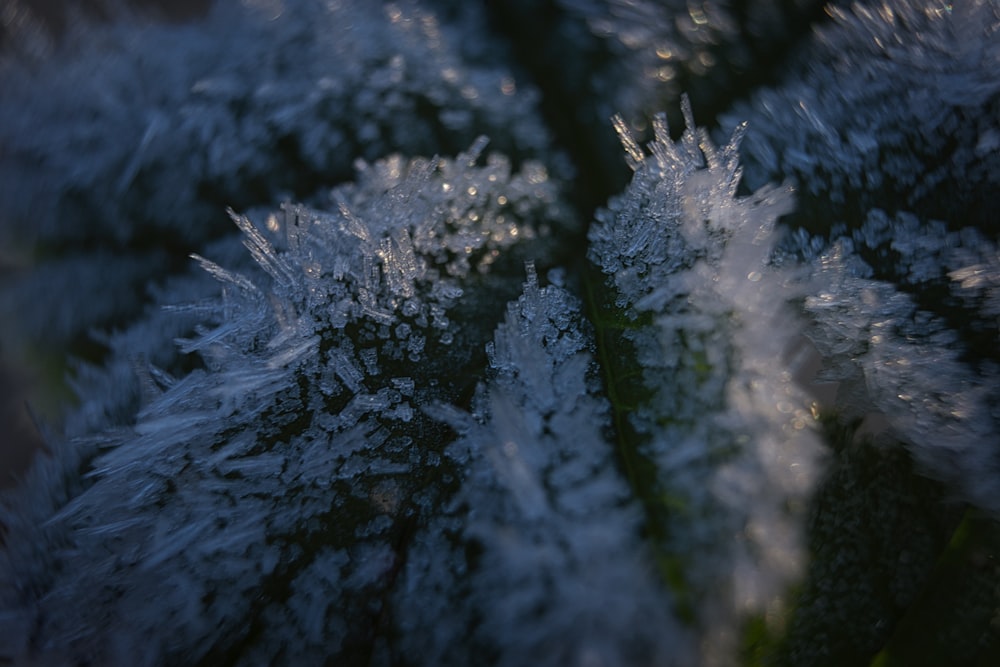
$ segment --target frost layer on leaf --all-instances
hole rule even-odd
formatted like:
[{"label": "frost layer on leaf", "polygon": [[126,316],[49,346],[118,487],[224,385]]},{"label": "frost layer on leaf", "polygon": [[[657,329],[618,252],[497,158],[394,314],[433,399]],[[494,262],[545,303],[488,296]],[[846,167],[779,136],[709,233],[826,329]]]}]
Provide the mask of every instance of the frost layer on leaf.
[{"label": "frost layer on leaf", "polygon": [[[258,272],[238,272],[196,255],[201,267],[221,284],[222,293],[211,302],[190,305],[204,322],[178,344],[203,356],[204,367],[177,379],[151,369],[151,396],[133,426],[99,434],[78,456],[98,447],[101,455],[85,460],[83,489],[69,488],[59,475],[76,480],[77,456],[52,462],[20,493],[47,500],[22,521],[23,502],[11,501],[3,576],[3,609],[14,618],[26,618],[34,632],[6,637],[5,653],[23,659],[67,655],[107,664],[320,662],[332,656],[351,663],[372,650],[380,625],[370,609],[392,584],[415,520],[439,505],[447,489],[446,431],[418,409],[422,404],[453,399],[469,353],[451,340],[467,335],[468,326],[448,319],[467,289],[488,292],[490,272],[501,252],[537,235],[538,219],[558,220],[555,189],[536,164],[512,174],[507,160],[494,156],[477,165],[485,139],[454,159],[391,159],[360,167],[357,183],[333,190],[338,207],[328,212],[290,204],[257,225],[245,216],[232,214]],[[37,564],[26,558],[40,549],[48,552]]]},{"label": "frost layer on leaf", "polygon": [[460,469],[460,488],[444,513],[415,538],[395,599],[403,656],[420,656],[418,664],[575,665],[688,665],[697,653],[694,637],[670,614],[669,593],[657,579],[650,551],[640,542],[641,511],[616,467],[613,446],[603,439],[609,416],[607,403],[598,396],[590,332],[581,328],[579,304],[562,289],[555,286],[539,287],[532,265],[521,297],[511,304],[488,349],[491,376],[482,388],[473,414],[439,406],[434,412],[461,433],[446,452]]},{"label": "frost layer on leaf", "polygon": [[[824,288],[806,300],[805,308],[815,318],[808,334],[824,358],[824,379],[841,383],[836,408],[845,421],[879,417],[886,423],[874,432],[904,442],[927,474],[947,483],[957,496],[996,515],[1000,509],[1000,448],[998,444],[997,390],[1000,371],[995,360],[985,359],[974,365],[963,358],[967,350],[959,334],[940,317],[919,308],[912,297],[889,283],[869,278],[870,269],[850,252],[850,244],[840,243],[815,263],[814,280]],[[958,289],[985,289],[986,304],[998,281],[996,259],[955,271],[952,275],[960,281],[964,275],[972,280]],[[914,239],[901,233],[898,240]]]},{"label": "frost layer on leaf", "polygon": [[[706,665],[731,663],[741,622],[751,613],[780,619],[781,595],[800,573],[804,556],[800,535],[802,514],[817,475],[819,448],[807,397],[793,380],[798,364],[792,356],[802,327],[787,309],[786,302],[801,295],[793,274],[770,266],[775,221],[792,206],[790,187],[765,187],[748,197],[735,196],[739,180],[738,147],[742,129],[721,150],[712,144],[703,130],[696,130],[686,103],[687,128],[678,143],[671,141],[663,116],[654,119],[655,138],[647,156],[618,121],[627,160],[635,172],[631,185],[601,213],[591,231],[591,258],[605,276],[610,302],[598,311],[598,326],[603,328],[605,345],[624,349],[635,356],[609,371],[609,380],[634,441],[625,434],[624,447],[635,448],[633,480],[654,524],[663,567],[707,643]],[[638,379],[643,388],[626,394]]]},{"label": "frost layer on leaf", "polygon": [[39,64],[8,58],[0,68],[7,98],[2,108],[3,185],[13,221],[34,223],[20,235],[128,240],[151,228],[189,240],[204,239],[206,223],[222,203],[241,206],[260,203],[292,187],[303,197],[302,184],[349,178],[354,158],[374,159],[397,151],[412,155],[459,151],[483,131],[497,137],[501,150],[519,157],[543,157],[550,145],[536,111],[537,93],[526,83],[512,90],[513,76],[493,62],[471,64],[460,58],[459,35],[418,3],[315,2],[249,3],[219,0],[205,19],[182,25],[122,22],[85,31],[78,40]]},{"label": "frost layer on leaf", "polygon": [[827,222],[830,210],[848,212],[852,217],[874,206],[915,210],[927,216],[962,224],[983,224],[994,228],[1000,164],[1000,7],[994,0],[953,3],[891,0],[887,2],[828,8],[834,23],[817,29],[813,39],[778,87],[759,90],[748,103],[737,103],[722,124],[731,127],[749,118],[751,124],[746,143],[747,182],[753,187],[778,177],[797,177],[804,191],[819,198],[812,214]]}]

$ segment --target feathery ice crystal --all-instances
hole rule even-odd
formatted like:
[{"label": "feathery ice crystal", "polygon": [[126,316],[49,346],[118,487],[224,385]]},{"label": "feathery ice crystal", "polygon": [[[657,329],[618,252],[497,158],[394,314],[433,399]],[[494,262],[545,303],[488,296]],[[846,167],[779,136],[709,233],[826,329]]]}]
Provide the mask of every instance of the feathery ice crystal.
[{"label": "feathery ice crystal", "polygon": [[200,352],[207,366],[177,380],[161,375],[164,391],[140,412],[135,427],[100,437],[100,455],[89,462],[88,484],[53,517],[32,515],[46,527],[22,526],[34,542],[19,546],[17,533],[10,536],[12,549],[67,545],[25,569],[13,558],[4,570],[5,606],[22,615],[37,632],[7,635],[6,641],[22,641],[10,652],[65,652],[114,664],[231,659],[253,663],[292,659],[312,661],[333,654],[349,659],[370,648],[376,629],[364,610],[387,589],[403,557],[394,547],[416,518],[440,502],[448,473],[441,468],[445,430],[428,421],[418,406],[457,397],[474,332],[468,325],[458,331],[447,316],[468,288],[490,294],[490,269],[503,250],[536,237],[542,225],[559,222],[558,194],[539,164],[512,175],[507,159],[493,155],[476,167],[484,138],[454,160],[393,158],[360,167],[357,184],[336,187],[331,196],[338,206],[331,213],[293,205],[267,217],[261,229],[245,216],[232,215],[259,270],[254,278],[196,257],[224,287],[210,323],[179,343],[183,350]]},{"label": "feathery ice crystal", "polygon": [[645,500],[668,567],[682,573],[674,588],[706,634],[706,663],[725,664],[733,651],[743,614],[781,611],[769,608],[801,571],[804,559],[800,522],[818,472],[819,441],[811,426],[810,400],[792,379],[794,368],[783,362],[793,351],[800,328],[786,303],[803,292],[788,285],[792,276],[769,265],[776,220],[793,206],[790,187],[765,187],[748,197],[737,197],[740,129],[723,149],[716,149],[704,130],[696,129],[685,98],[687,128],[678,144],[671,141],[664,117],[654,119],[655,138],[647,158],[619,118],[617,124],[634,177],[624,194],[611,202],[590,232],[592,257],[606,277],[611,293],[598,325],[635,356],[611,371],[613,384],[635,383],[630,371],[637,368],[642,385],[628,411],[628,427],[635,433],[635,468],[652,467],[649,479],[634,472],[636,491]]},{"label": "feathery ice crystal", "polygon": [[465,665],[493,655],[500,666],[590,664],[652,665],[687,664],[694,654],[693,635],[669,614],[668,593],[654,572],[652,556],[639,540],[641,508],[629,500],[629,488],[615,466],[613,447],[603,439],[610,418],[607,403],[596,394],[597,380],[590,333],[579,326],[579,306],[565,290],[552,284],[541,289],[529,264],[529,279],[518,302],[511,303],[488,351],[491,376],[479,394],[473,415],[439,407],[436,412],[462,435],[446,452],[462,470],[463,484],[442,515],[417,537],[394,605],[402,619],[404,652],[436,665]]},{"label": "feathery ice crystal", "polygon": [[[125,19],[72,30],[60,46],[0,43],[0,353],[17,363],[20,340],[81,354],[68,381],[79,395],[18,487],[0,494],[0,662],[73,664],[696,665],[981,664],[1000,654],[1000,502],[1000,257],[995,220],[1000,164],[1000,3],[867,0],[846,6],[813,1],[559,0],[544,2],[216,0],[200,20],[171,24]],[[647,151],[636,138],[659,109],[687,123],[677,142],[658,116]],[[0,24],[21,26],[28,3],[0,0]],[[692,93],[700,120],[732,136],[715,145],[680,92]],[[631,183],[606,118],[613,113]]]}]

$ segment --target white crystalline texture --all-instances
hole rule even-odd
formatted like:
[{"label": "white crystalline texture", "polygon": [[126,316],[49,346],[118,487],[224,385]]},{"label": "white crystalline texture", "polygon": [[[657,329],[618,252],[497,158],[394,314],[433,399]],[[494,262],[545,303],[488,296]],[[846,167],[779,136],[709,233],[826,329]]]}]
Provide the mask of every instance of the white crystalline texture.
[{"label": "white crystalline texture", "polygon": [[641,509],[628,499],[629,488],[616,469],[613,446],[602,438],[608,419],[608,405],[594,394],[595,380],[590,336],[578,326],[579,305],[564,291],[554,286],[540,287],[531,265],[523,295],[509,306],[488,352],[494,374],[482,389],[476,417],[448,410],[439,411],[462,435],[448,450],[463,467],[462,486],[446,514],[417,539],[394,603],[403,629],[403,648],[407,655],[420,655],[426,664],[461,665],[473,663],[483,655],[497,655],[497,665],[675,665],[689,664],[698,651],[691,635],[670,615],[670,597],[653,570],[650,552],[639,541]]},{"label": "white crystalline texture", "polygon": [[653,393],[629,418],[644,440],[639,450],[657,468],[656,493],[672,499],[665,517],[666,551],[682,560],[685,583],[709,649],[704,658],[709,665],[730,662],[739,621],[746,613],[770,613],[799,572],[804,560],[800,521],[818,472],[820,451],[806,394],[791,379],[797,368],[784,364],[802,328],[785,304],[803,294],[793,274],[769,266],[776,219],[792,209],[790,188],[765,187],[748,197],[735,196],[739,180],[738,147],[742,129],[721,150],[712,145],[704,131],[695,130],[688,105],[684,107],[688,126],[679,143],[672,142],[662,119],[654,121],[655,138],[647,157],[619,123],[628,162],[636,172],[629,188],[600,214],[591,234],[591,256],[607,276],[617,304],[628,318],[651,317],[651,324],[628,329],[624,335],[633,344],[644,385]]},{"label": "white crystalline texture", "polygon": [[[68,502],[58,472],[62,465],[76,466],[76,456],[46,463],[51,477],[28,482],[19,494],[55,498],[24,514],[44,528],[25,523],[18,502],[4,512],[6,558],[1,575],[4,613],[31,618],[38,633],[3,649],[14,656],[86,655],[101,663],[194,662],[225,654],[250,662],[275,660],[293,644],[311,661],[367,636],[365,608],[389,584],[400,526],[439,492],[432,483],[443,443],[432,437],[418,443],[402,431],[423,432],[428,420],[411,405],[416,392],[431,398],[437,383],[418,365],[425,348],[456,329],[446,314],[463,296],[463,279],[474,271],[480,281],[500,253],[537,234],[532,225],[540,218],[558,219],[555,184],[540,180],[535,167],[514,175],[506,158],[491,156],[478,166],[485,139],[454,159],[389,159],[360,167],[357,183],[335,188],[333,212],[289,205],[259,226],[247,216],[231,213],[257,269],[234,271],[197,255],[195,259],[223,290],[213,303],[202,301],[190,309],[209,320],[179,344],[202,355],[207,366],[176,380],[151,371],[164,385],[153,388],[133,427],[99,436],[102,454],[88,460],[86,482]],[[259,633],[250,619],[252,614],[283,619]],[[44,544],[53,551],[36,565],[23,560]],[[335,551],[312,553],[317,538]]]},{"label": "white crystalline texture", "polygon": [[[844,388],[836,404],[846,420],[880,415],[887,424],[877,436],[902,441],[927,474],[947,483],[953,494],[996,515],[1000,512],[1000,448],[997,444],[1000,371],[995,361],[986,360],[976,369],[963,359],[965,347],[957,332],[949,328],[943,319],[919,308],[912,297],[897,290],[892,284],[869,279],[850,267],[843,245],[838,245],[815,265],[815,281],[826,289],[807,300],[806,306],[816,320],[808,333],[825,359],[827,380],[840,382]],[[999,280],[996,259],[951,272],[960,289],[985,292],[982,315],[990,316],[990,294],[994,297]],[[899,238],[905,238],[915,230],[899,229]],[[951,254],[961,254],[959,249],[952,248]]]},{"label": "white crystalline texture", "polygon": [[1000,62],[1000,6],[993,0],[973,0],[956,4],[907,0],[889,0],[883,3],[831,5],[827,11],[834,20],[818,28],[805,50],[803,62],[790,64],[777,87],[758,90],[748,103],[737,103],[724,117],[724,127],[751,119],[746,145],[748,183],[754,188],[778,175],[797,177],[803,190],[823,196],[836,206],[859,200],[881,206],[934,209],[934,215],[951,215],[969,205],[984,215],[994,207],[980,198],[996,186],[1000,152],[988,148],[997,132],[1000,107],[1000,77],[995,76]]},{"label": "white crystalline texture", "polygon": [[[0,305],[22,314],[17,323],[26,341],[43,337],[50,346],[62,348],[96,327],[139,315],[144,282],[158,280],[171,268],[160,248],[193,250],[231,230],[217,212],[223,207],[270,206],[292,192],[297,199],[311,196],[316,186],[350,179],[356,158],[375,160],[397,151],[416,156],[459,152],[483,132],[495,137],[494,146],[518,160],[552,158],[551,141],[538,112],[537,92],[528,81],[519,81],[516,90],[503,90],[515,77],[497,64],[505,48],[480,27],[483,41],[495,46],[493,60],[463,61],[464,26],[443,22],[435,11],[411,0],[387,4],[355,0],[328,2],[297,0],[268,3],[215,0],[201,21],[148,23],[126,15],[107,25],[67,20],[70,31],[58,48],[30,62],[11,44],[0,45],[0,156],[0,198],[6,203],[0,222],[0,242],[28,249],[35,241],[59,250],[47,253],[43,267],[0,298]],[[19,2],[5,2],[1,24],[22,13]],[[86,304],[67,295],[91,286]],[[464,11],[474,17],[483,11],[471,5]]]}]

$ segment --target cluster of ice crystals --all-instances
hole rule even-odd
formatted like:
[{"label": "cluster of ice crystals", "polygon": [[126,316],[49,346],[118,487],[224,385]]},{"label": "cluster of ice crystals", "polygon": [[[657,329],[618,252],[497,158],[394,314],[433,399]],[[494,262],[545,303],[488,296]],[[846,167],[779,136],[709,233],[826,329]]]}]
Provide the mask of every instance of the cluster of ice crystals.
[{"label": "cluster of ice crystals", "polygon": [[511,304],[488,349],[492,376],[481,389],[479,404],[473,414],[438,407],[438,412],[460,432],[461,438],[449,447],[448,455],[461,465],[461,487],[445,513],[417,537],[396,596],[406,655],[421,655],[423,664],[462,665],[493,655],[497,665],[686,665],[696,654],[693,638],[670,614],[669,599],[652,566],[651,552],[640,543],[641,512],[616,466],[613,446],[603,439],[609,417],[608,404],[596,394],[591,333],[581,328],[579,304],[560,287],[539,287],[532,265],[521,297]]},{"label": "cluster of ice crystals", "polygon": [[[214,367],[242,366],[247,354],[275,372],[317,355],[322,340],[324,390],[330,394],[362,392],[365,379],[379,375],[381,363],[396,361],[421,362],[428,344],[449,343],[454,333],[446,314],[463,294],[462,281],[471,273],[484,274],[501,253],[514,244],[537,236],[533,223],[543,213],[558,219],[557,194],[554,184],[537,178],[538,167],[528,164],[522,173],[512,174],[507,158],[491,155],[484,166],[475,166],[487,141],[481,139],[454,160],[391,157],[371,165],[358,163],[358,181],[335,188],[329,195],[336,210],[326,211],[288,204],[278,213],[268,213],[260,227],[247,216],[233,214],[250,254],[269,279],[265,289],[247,277],[196,256],[203,267],[225,285],[215,328],[203,328],[195,338],[180,341],[185,351],[200,350]],[[244,397],[249,387],[240,384],[233,393]]]},{"label": "cluster of ice crystals", "polygon": [[[881,417],[885,423],[875,436],[904,443],[927,474],[948,484],[954,495],[994,514],[1000,510],[1000,449],[995,445],[1000,417],[996,410],[1000,372],[995,360],[985,359],[975,368],[963,359],[968,346],[943,318],[920,308],[913,298],[890,283],[870,279],[870,268],[852,258],[848,244],[840,243],[814,265],[814,281],[825,288],[806,300],[806,309],[815,317],[808,334],[825,360],[824,379],[840,383],[836,405],[843,420]],[[989,295],[999,280],[995,258],[951,272],[958,282],[967,276],[971,281],[958,288],[986,291],[982,314],[989,318]],[[897,238],[907,240],[907,230],[900,228]]]},{"label": "cluster of ice crystals", "polygon": [[[31,512],[45,530],[14,521],[11,552],[47,544],[58,549],[30,574],[15,557],[3,571],[5,609],[36,624],[44,645],[24,634],[3,649],[12,656],[66,652],[115,663],[212,660],[222,654],[248,664],[349,654],[354,643],[371,641],[365,608],[385,590],[402,557],[397,551],[401,531],[443,491],[434,483],[446,439],[417,408],[417,401],[444,400],[453,377],[436,377],[420,363],[429,347],[458,374],[465,352],[449,353],[447,341],[458,329],[446,315],[463,295],[463,278],[483,279],[498,255],[517,242],[535,237],[538,218],[558,219],[555,188],[535,165],[513,175],[506,159],[493,157],[477,167],[485,139],[454,159],[389,159],[359,166],[358,182],[332,191],[333,212],[292,205],[266,216],[260,227],[247,216],[232,214],[257,270],[234,271],[196,255],[201,267],[221,284],[222,296],[190,307],[209,318],[180,347],[200,353],[206,365],[177,380],[153,369],[147,375],[152,394],[133,426],[96,439],[103,453],[88,462],[87,484],[53,516]],[[64,459],[48,466],[55,470],[74,462]],[[50,512],[66,500],[44,503]]]},{"label": "cluster of ice crystals", "polygon": [[[494,137],[494,146],[518,160],[552,158],[551,141],[539,115],[537,90],[501,66],[502,45],[493,50],[493,59],[463,60],[464,24],[451,25],[425,2],[396,2],[283,0],[280,4],[216,0],[202,21],[147,24],[124,18],[110,25],[90,26],[36,63],[0,48],[0,83],[5,95],[0,110],[0,197],[5,203],[0,232],[5,247],[14,242],[28,249],[35,241],[49,246],[43,270],[20,276],[3,298],[11,312],[25,313],[17,323],[23,338],[62,348],[98,326],[136,316],[143,285],[177,266],[163,249],[190,252],[229,230],[218,214],[226,205],[241,209],[274,203],[291,194],[298,200],[312,196],[319,185],[349,179],[355,159],[375,160],[396,152],[411,155],[453,154],[465,148],[482,132]],[[60,276],[90,289],[88,301],[65,298]],[[471,3],[464,13],[478,15],[485,10]]]},{"label": "cluster of ice crystals", "polygon": [[655,121],[656,138],[647,158],[626,130],[621,130],[627,158],[636,173],[628,190],[600,214],[591,234],[591,255],[613,287],[615,303],[632,322],[622,334],[632,345],[648,395],[630,415],[630,424],[640,435],[639,453],[656,469],[654,496],[671,500],[655,514],[666,538],[660,547],[683,563],[684,592],[692,598],[698,622],[711,649],[705,661],[726,663],[743,614],[776,612],[773,603],[798,574],[803,560],[799,521],[816,477],[819,449],[806,394],[795,384],[796,361],[788,361],[800,327],[785,305],[801,293],[792,275],[769,266],[775,220],[791,209],[791,188],[765,188],[749,197],[737,197],[739,131],[722,150],[713,146],[703,131],[694,131],[689,108],[684,109],[689,127],[678,144],[671,141],[662,120]]},{"label": "cluster of ice crystals", "polygon": [[970,206],[986,219],[994,204],[980,201],[984,193],[997,187],[1000,80],[995,74],[1000,66],[1000,6],[991,0],[950,3],[913,0],[890,0],[828,8],[834,23],[817,29],[803,64],[789,68],[780,87],[759,90],[749,103],[734,105],[723,125],[752,120],[746,144],[749,184],[754,187],[778,175],[799,177],[802,187],[839,205],[860,201],[867,205],[933,208],[933,216],[949,216]]}]

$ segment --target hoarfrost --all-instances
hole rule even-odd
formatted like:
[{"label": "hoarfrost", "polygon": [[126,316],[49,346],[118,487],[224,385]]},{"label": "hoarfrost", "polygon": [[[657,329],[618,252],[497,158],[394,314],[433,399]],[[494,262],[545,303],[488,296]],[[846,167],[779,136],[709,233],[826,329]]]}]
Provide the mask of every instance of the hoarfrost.
[{"label": "hoarfrost", "polygon": [[[996,231],[998,4],[990,0],[951,5],[900,0],[825,6],[816,0],[730,2],[561,0],[551,3],[218,1],[199,23],[143,24],[137,16],[73,31],[56,51],[39,42],[0,45],[0,193],[2,349],[13,329],[40,347],[87,343],[69,382],[83,402],[67,416],[68,441],[53,435],[17,489],[0,495],[0,661],[131,664],[721,664],[759,660],[795,664],[895,661],[975,662],[995,652],[997,546],[1000,264]],[[592,267],[576,272],[583,247],[558,192],[564,184],[581,210],[603,201],[625,171],[605,119],[612,113],[633,183],[598,214],[590,233]],[[774,178],[798,179],[796,227],[779,240],[774,223],[792,209],[790,185],[740,193],[741,159],[750,190]],[[705,122],[723,107],[732,138],[718,148],[693,124],[687,89]],[[925,653],[911,626],[929,611],[939,651]],[[37,11],[8,1],[1,40]],[[664,119],[645,120],[663,106],[688,123],[675,144]],[[578,184],[549,139],[550,127],[578,163]],[[832,466],[819,453],[814,415],[823,415]],[[594,332],[568,290],[584,288]],[[943,586],[956,605],[945,615],[934,593]],[[408,157],[465,148],[456,159]],[[240,233],[224,237],[226,204]],[[543,123],[534,81],[549,95]]]},{"label": "hoarfrost", "polygon": [[419,655],[425,664],[468,664],[484,656],[494,656],[497,665],[629,664],[689,664],[698,651],[692,635],[671,616],[669,595],[659,582],[651,554],[640,544],[641,509],[629,499],[629,488],[617,470],[613,446],[603,439],[609,420],[608,405],[597,396],[591,334],[579,326],[579,305],[563,290],[554,286],[540,287],[531,264],[523,295],[511,304],[488,349],[491,371],[473,416],[439,408],[436,412],[462,434],[447,452],[461,467],[461,485],[446,512],[417,537],[395,597],[405,655]]},{"label": "hoarfrost", "polygon": [[753,187],[780,176],[797,178],[803,190],[818,198],[808,211],[816,220],[803,222],[820,229],[819,220],[830,223],[830,212],[853,217],[860,202],[862,213],[870,207],[901,208],[956,223],[994,226],[989,212],[995,209],[999,152],[982,148],[997,131],[1000,79],[996,75],[1000,54],[1000,6],[990,0],[948,4],[906,0],[892,0],[874,5],[829,6],[832,23],[817,27],[810,44],[782,75],[781,85],[756,91],[749,102],[735,104],[722,121],[728,128],[749,119],[752,125],[746,143],[748,183]]},{"label": "hoarfrost", "polygon": [[735,196],[740,176],[738,149],[742,128],[720,150],[709,141],[706,131],[695,129],[688,103],[684,104],[687,127],[679,143],[671,141],[664,117],[654,119],[655,138],[647,158],[621,123],[617,123],[628,161],[635,172],[631,185],[601,213],[591,231],[591,257],[605,275],[617,312],[603,325],[617,328],[623,342],[632,348],[645,390],[627,421],[638,437],[637,455],[654,469],[652,488],[636,488],[658,530],[660,550],[679,561],[683,581],[672,586],[694,614],[706,647],[705,664],[729,664],[740,625],[749,613],[780,617],[781,594],[801,573],[805,555],[800,534],[802,516],[819,470],[820,450],[807,395],[791,379],[798,369],[786,363],[801,328],[787,303],[804,295],[795,274],[770,266],[776,218],[792,209],[791,187],[765,187],[748,197]]},{"label": "hoarfrost", "polygon": [[[451,372],[458,374],[467,351],[449,351],[440,338],[456,329],[446,316],[463,297],[463,281],[474,275],[481,291],[495,258],[517,243],[537,237],[537,219],[559,220],[557,191],[533,172],[513,173],[507,160],[493,155],[477,167],[485,140],[454,159],[390,159],[359,167],[358,182],[332,190],[333,212],[289,205],[270,217],[266,233],[245,215],[231,214],[258,269],[237,273],[196,255],[195,260],[223,287],[212,308],[202,300],[195,309],[210,319],[179,344],[202,355],[206,366],[166,385],[139,412],[135,426],[96,438],[103,452],[88,460],[85,487],[71,493],[52,477],[28,482],[21,494],[54,495],[26,517],[39,519],[42,529],[5,515],[4,608],[33,619],[39,634],[10,649],[12,655],[86,655],[103,662],[131,663],[228,659],[239,662],[339,654],[348,657],[371,633],[366,607],[386,591],[401,555],[399,538],[420,513],[441,502],[436,479],[447,437],[410,402],[449,399],[459,376],[438,377],[418,363],[425,348],[451,360]],[[39,568],[17,559],[45,543],[55,548]],[[260,628],[259,619],[277,620]],[[472,188],[483,196],[470,201]]]}]

